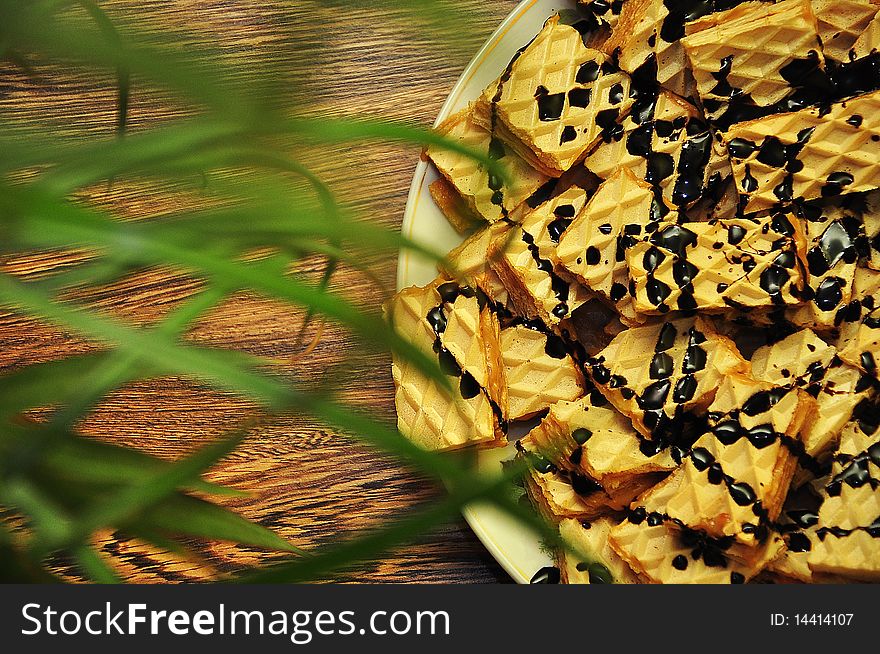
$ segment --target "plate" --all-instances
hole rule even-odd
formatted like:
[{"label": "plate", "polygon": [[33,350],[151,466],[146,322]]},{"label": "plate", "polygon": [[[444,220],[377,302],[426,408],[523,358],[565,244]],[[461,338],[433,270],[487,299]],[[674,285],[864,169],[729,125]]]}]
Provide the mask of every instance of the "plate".
[{"label": "plate", "polygon": [[[531,40],[540,30],[546,19],[560,10],[576,8],[573,1],[547,0],[525,0],[514,9],[482,47],[457,81],[438,115],[435,126],[477,98],[485,87],[501,74],[516,51]],[[471,504],[463,511],[464,517],[480,540],[507,573],[518,583],[527,583],[541,567],[553,564],[552,558],[542,549],[539,536],[489,504]],[[415,171],[402,224],[402,235],[445,253],[462,241],[430,197],[429,185],[437,179],[437,174],[427,162],[420,162]],[[398,262],[397,289],[426,284],[437,276],[437,270],[432,262],[406,249],[401,254]],[[477,465],[484,469],[499,470],[501,460],[512,456],[512,446],[503,449],[483,450],[477,453]]]}]

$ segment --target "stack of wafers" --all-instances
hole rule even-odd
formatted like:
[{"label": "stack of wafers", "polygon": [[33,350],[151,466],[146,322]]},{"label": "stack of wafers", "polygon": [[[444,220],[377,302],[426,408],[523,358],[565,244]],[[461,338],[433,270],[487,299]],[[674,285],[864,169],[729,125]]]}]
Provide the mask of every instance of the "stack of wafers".
[{"label": "stack of wafers", "polygon": [[880,581],[880,53],[878,0],[784,0],[777,2],[627,0],[613,3],[580,0],[577,11],[552,16],[472,105],[441,124],[439,133],[486,156],[481,161],[434,145],[425,152],[439,173],[430,193],[464,241],[448,254],[431,284],[403,289],[385,306],[390,326],[437,363],[439,378],[395,353],[393,366],[399,431],[424,448],[503,447],[528,464],[522,486],[538,511],[559,529],[558,576],[565,583],[706,583]]}]

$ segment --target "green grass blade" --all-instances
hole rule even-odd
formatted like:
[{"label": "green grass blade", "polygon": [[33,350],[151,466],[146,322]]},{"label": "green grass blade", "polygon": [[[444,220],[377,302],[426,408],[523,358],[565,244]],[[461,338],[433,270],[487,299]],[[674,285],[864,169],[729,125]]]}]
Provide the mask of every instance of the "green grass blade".
[{"label": "green grass blade", "polygon": [[[174,464],[147,476],[143,479],[122,489],[106,500],[91,507],[84,513],[78,516],[73,526],[73,533],[62,542],[75,543],[80,541],[104,526],[124,524],[138,514],[143,512],[201,476],[204,471],[234,450],[244,438],[243,433],[235,433],[229,437],[208,446]],[[50,546],[62,544],[48,539]]]},{"label": "green grass blade", "polygon": [[309,556],[308,552],[297,547],[270,530],[246,519],[227,509],[191,496],[179,494],[169,498],[147,510],[138,518],[138,524],[158,533],[163,533],[232,542],[273,551],[281,551],[295,553],[301,556]]},{"label": "green grass blade", "polygon": [[75,560],[80,568],[86,576],[94,582],[100,584],[118,584],[122,582],[117,574],[103,558],[91,546],[84,544],[73,549],[72,553]]},{"label": "green grass blade", "polygon": [[[134,483],[142,483],[149,477],[167,468],[172,464],[137,450],[95,440],[69,435],[59,440],[53,448],[45,453],[37,468],[38,474],[67,481],[71,483],[111,488]],[[244,494],[236,490],[205,481],[196,479],[184,485],[187,489],[220,496],[240,497]]]},{"label": "green grass blade", "polygon": [[71,538],[73,531],[73,525],[71,517],[53,498],[47,495],[39,488],[26,479],[7,477],[0,486],[0,502],[8,506],[19,507],[22,513],[26,515],[33,530],[33,542],[39,542],[65,540]]},{"label": "green grass blade", "polygon": [[[101,246],[121,257],[126,249],[135,251],[145,262],[162,263],[173,262],[209,277],[214,284],[228,291],[249,288],[263,293],[270,297],[310,308],[348,327],[363,337],[365,343],[390,349],[413,363],[425,374],[445,388],[450,388],[448,378],[441,373],[437,362],[388,327],[380,316],[368,313],[338,296],[292,278],[275,275],[255,264],[237,262],[203,251],[179,245],[179,240],[165,230],[161,233],[124,225],[115,225],[94,213],[69,205],[59,206],[49,201],[43,210],[34,214],[43,225],[51,221],[53,238],[75,238],[79,241]],[[15,296],[29,296],[32,301],[42,305],[41,314],[52,319],[49,313],[63,314],[48,298],[37,298],[35,292],[19,285],[17,289],[10,279],[0,277],[0,298],[15,304]],[[89,319],[82,315],[78,322],[83,323]],[[67,220],[59,221],[59,215],[64,215]]]},{"label": "green grass blade", "polygon": [[78,355],[59,360],[31,365],[0,375],[0,415],[7,419],[29,409],[63,403],[82,386],[82,381],[108,357],[106,353]]},{"label": "green grass blade", "polygon": [[522,471],[511,469],[503,475],[488,479],[482,479],[479,483],[459,488],[443,499],[387,526],[338,546],[332,546],[316,553],[311,558],[269,566],[264,569],[243,574],[236,581],[240,583],[296,583],[321,577],[353,562],[377,557],[397,545],[421,536],[452,518],[473,500],[499,491],[509,492],[511,481]]},{"label": "green grass blade", "polygon": [[[104,10],[94,2],[90,0],[58,0],[55,4],[55,10],[71,5],[76,5],[82,7],[92,19],[105,39],[117,48],[121,47],[122,41],[112,21]],[[121,136],[125,132],[127,123],[129,99],[130,93],[130,72],[126,66],[121,65],[116,68],[117,86],[117,133]]]}]

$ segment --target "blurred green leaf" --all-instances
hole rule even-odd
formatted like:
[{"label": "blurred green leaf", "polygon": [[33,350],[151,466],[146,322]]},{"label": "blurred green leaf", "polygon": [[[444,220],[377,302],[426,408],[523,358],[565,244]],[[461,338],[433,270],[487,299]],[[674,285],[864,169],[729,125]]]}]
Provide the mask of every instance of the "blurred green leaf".
[{"label": "blurred green leaf", "polygon": [[104,559],[90,545],[81,545],[73,549],[73,554],[75,559],[79,566],[88,577],[95,582],[102,584],[117,584],[121,582],[120,578]]}]

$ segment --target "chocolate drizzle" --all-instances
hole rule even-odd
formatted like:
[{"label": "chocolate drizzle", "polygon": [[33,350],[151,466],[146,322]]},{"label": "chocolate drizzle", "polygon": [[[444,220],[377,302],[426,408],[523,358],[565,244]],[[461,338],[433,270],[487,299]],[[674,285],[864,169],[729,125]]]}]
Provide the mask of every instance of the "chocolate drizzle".
[{"label": "chocolate drizzle", "polygon": [[446,305],[453,305],[458,297],[477,298],[480,310],[487,306],[488,300],[482,292],[469,286],[462,286],[455,282],[448,282],[436,287],[441,300],[440,304],[430,309],[425,318],[435,335],[433,350],[437,354],[439,366],[442,372],[448,376],[459,378],[459,393],[464,400],[472,399],[482,392],[488,401],[502,432],[506,433],[508,429],[508,424],[499,405],[468,371],[463,370],[453,355],[442,343],[442,335],[448,326],[448,318],[446,312]]},{"label": "chocolate drizzle", "polygon": [[667,352],[673,347],[678,339],[678,334],[673,323],[665,322],[659,331],[654,354],[649,367],[649,376],[653,381],[638,395],[616,376],[612,374],[601,357],[589,359],[587,363],[591,377],[598,384],[612,389],[617,388],[626,399],[634,398],[639,409],[643,414],[642,422],[650,432],[650,439],[637,433],[640,443],[640,452],[649,457],[668,449],[674,460],[680,462],[693,444],[707,429],[706,418],[687,411],[686,407],[694,397],[698,387],[697,374],[703,370],[707,363],[707,354],[702,345],[707,338],[693,326],[687,332],[687,346],[677,378],[673,381],[672,376],[675,372],[675,362]]},{"label": "chocolate drizzle", "polygon": [[555,271],[552,262],[548,259],[542,257],[533,236],[523,229],[522,232],[522,241],[526,243],[528,249],[538,269],[547,274],[551,280],[551,288],[559,303],[550,311],[554,316],[560,319],[565,317],[569,312],[569,306],[567,303],[569,299],[570,285],[567,281],[561,278]]},{"label": "chocolate drizzle", "polygon": [[[643,507],[639,507],[628,512],[627,518],[630,523],[638,525],[644,523],[651,527],[667,523],[676,525],[675,530],[670,530],[670,534],[676,539],[680,547],[690,551],[690,558],[694,561],[702,560],[704,565],[710,568],[726,568],[729,562],[727,552],[734,542],[734,537],[715,538],[691,528],[680,520],[658,512],[649,512]],[[682,570],[687,568],[676,555],[671,564],[677,569]]]}]

